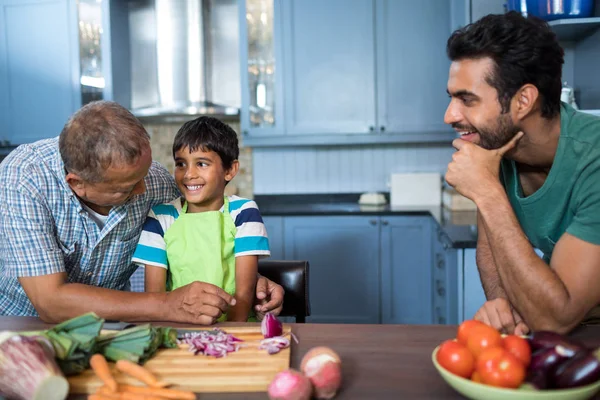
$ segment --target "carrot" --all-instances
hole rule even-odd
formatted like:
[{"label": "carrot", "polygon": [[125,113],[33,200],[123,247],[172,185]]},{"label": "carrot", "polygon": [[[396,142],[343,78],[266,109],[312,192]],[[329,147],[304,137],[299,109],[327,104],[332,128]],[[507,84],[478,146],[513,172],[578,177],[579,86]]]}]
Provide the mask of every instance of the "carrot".
[{"label": "carrot", "polygon": [[[105,387],[102,387],[97,390],[95,394],[88,396],[88,400],[165,400],[164,398],[155,396],[149,396],[147,395],[120,391],[115,393],[105,392],[109,389]],[[93,398],[91,396],[97,396]]]},{"label": "carrot", "polygon": [[160,388],[165,387],[169,385],[168,383],[159,381],[152,373],[145,368],[137,364],[127,360],[122,360],[117,361],[116,366],[118,370],[152,387],[156,388]]},{"label": "carrot", "polygon": [[120,389],[126,392],[139,394],[146,395],[156,396],[167,399],[182,400],[195,400],[196,396],[193,392],[171,389],[162,388],[142,387],[127,385],[120,385]]},{"label": "carrot", "polygon": [[87,398],[87,400],[107,400],[120,399],[119,395],[117,394],[113,395],[97,394],[90,394]]},{"label": "carrot", "polygon": [[93,355],[90,359],[90,365],[95,373],[113,393],[117,390],[117,383],[112,375],[105,357],[101,354],[98,353]]},{"label": "carrot", "polygon": [[120,397],[120,400],[164,400],[164,398],[156,396],[141,394],[129,392],[121,392],[119,393]]}]

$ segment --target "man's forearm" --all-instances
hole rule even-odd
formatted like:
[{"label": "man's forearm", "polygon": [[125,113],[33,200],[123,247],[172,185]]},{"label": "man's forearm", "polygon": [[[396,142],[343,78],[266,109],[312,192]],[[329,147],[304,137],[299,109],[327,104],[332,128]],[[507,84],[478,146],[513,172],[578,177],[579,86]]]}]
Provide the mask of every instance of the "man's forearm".
[{"label": "man's forearm", "polygon": [[484,222],[479,213],[478,215],[478,238],[476,252],[476,262],[484,292],[487,300],[492,300],[498,298],[508,298],[502,284],[497,268],[496,264],[493,258],[487,237],[487,230]]},{"label": "man's forearm", "polygon": [[492,255],[489,249],[484,250],[476,249],[476,261],[481,281],[484,291],[487,300],[492,300],[498,298],[508,298],[503,286]]},{"label": "man's forearm", "polygon": [[503,189],[499,184],[497,189],[487,193],[486,197],[476,199],[477,206],[485,227],[491,253],[496,264],[497,271],[508,299],[532,329],[555,329],[564,316],[563,311],[569,296],[562,282],[546,263],[538,257],[522,230]]},{"label": "man's forearm", "polygon": [[84,313],[92,311],[101,317],[107,319],[125,321],[149,321],[168,320],[168,310],[166,310],[166,293],[141,293],[120,291],[73,283],[65,283],[58,288],[56,293],[49,302],[38,309],[41,318],[48,322],[60,322]]}]

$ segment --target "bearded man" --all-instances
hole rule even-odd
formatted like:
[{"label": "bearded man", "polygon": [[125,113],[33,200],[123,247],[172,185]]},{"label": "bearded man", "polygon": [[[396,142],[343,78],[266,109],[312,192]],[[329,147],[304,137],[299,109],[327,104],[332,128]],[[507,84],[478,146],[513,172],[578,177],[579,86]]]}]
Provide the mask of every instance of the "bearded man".
[{"label": "bearded man", "polygon": [[[474,317],[507,333],[523,334],[531,330],[550,330],[565,333],[582,323],[599,323],[600,314],[600,118],[579,112],[561,101],[561,77],[564,53],[548,24],[539,19],[512,12],[502,15],[489,15],[453,33],[447,43],[447,53],[451,61],[447,89],[451,99],[444,118],[461,136],[452,143],[456,149],[445,178],[456,190],[476,203],[478,211],[477,265],[487,300]],[[544,257],[540,258],[534,249],[542,250]]]}]

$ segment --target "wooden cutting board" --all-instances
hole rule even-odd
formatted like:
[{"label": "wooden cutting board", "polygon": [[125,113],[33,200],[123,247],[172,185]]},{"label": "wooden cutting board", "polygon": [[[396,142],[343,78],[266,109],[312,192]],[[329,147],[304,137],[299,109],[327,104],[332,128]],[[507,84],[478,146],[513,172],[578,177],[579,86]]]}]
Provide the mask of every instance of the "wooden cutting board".
[{"label": "wooden cutting board", "polygon": [[[202,355],[195,355],[187,350],[187,344],[175,349],[160,349],[144,366],[153,373],[161,380],[173,384],[172,388],[192,391],[197,393],[206,392],[259,392],[266,391],[269,384],[277,373],[288,368],[290,361],[290,347],[282,350],[278,354],[270,355],[264,350],[259,350],[258,346],[263,337],[258,327],[228,327],[225,331],[244,341],[241,348],[237,352],[229,353],[226,357],[218,358]],[[89,368],[79,375],[68,378],[71,394],[92,394],[103,384]],[[136,385],[143,385],[138,381],[123,374],[115,369],[113,363],[109,363],[117,383]],[[283,330],[285,335],[291,333],[291,327],[284,324]]]}]

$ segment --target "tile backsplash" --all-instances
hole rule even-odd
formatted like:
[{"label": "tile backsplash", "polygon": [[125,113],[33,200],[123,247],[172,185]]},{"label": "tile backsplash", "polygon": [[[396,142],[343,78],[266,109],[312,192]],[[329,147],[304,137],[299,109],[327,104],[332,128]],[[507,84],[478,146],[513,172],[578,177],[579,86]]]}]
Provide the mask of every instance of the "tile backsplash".
[{"label": "tile backsplash", "polygon": [[[178,130],[183,123],[143,123],[150,136],[153,159],[161,163],[167,170],[173,174],[174,170],[174,161],[172,155],[172,148],[173,140]],[[226,121],[238,134],[238,138],[240,142],[240,154],[239,159],[240,165],[240,169],[237,175],[226,188],[226,194],[230,195],[235,194],[242,197],[249,198],[253,198],[252,150],[251,148],[243,147],[242,140],[240,133],[240,126],[239,121]]]}]

